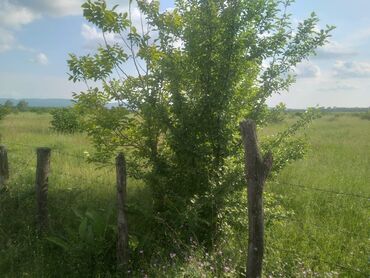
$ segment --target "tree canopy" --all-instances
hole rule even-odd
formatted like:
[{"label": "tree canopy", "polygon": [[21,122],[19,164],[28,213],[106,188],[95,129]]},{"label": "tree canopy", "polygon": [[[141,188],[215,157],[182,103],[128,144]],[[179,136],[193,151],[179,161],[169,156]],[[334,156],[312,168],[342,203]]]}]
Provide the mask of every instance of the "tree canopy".
[{"label": "tree canopy", "polygon": [[[238,126],[243,118],[253,118],[261,127],[267,122],[269,111],[265,101],[272,95],[286,91],[295,80],[294,67],[315,53],[316,48],[325,44],[333,27],[318,29],[318,17],[313,13],[306,19],[295,26],[289,12],[292,0],[176,0],[174,9],[161,11],[159,2],[138,0],[134,5],[131,0],[128,10],[120,13],[117,6],[109,8],[104,1],[88,1],[82,5],[85,18],[102,31],[104,42],[94,53],[79,57],[71,53],[69,61],[70,79],[75,82],[82,81],[87,84],[87,91],[75,94],[76,107],[81,113],[84,127],[96,146],[96,160],[108,161],[116,151],[124,149],[128,154],[129,172],[133,177],[143,179],[152,189],[154,211],[159,222],[165,221],[168,226],[177,228],[181,227],[185,234],[194,234],[202,241],[207,241],[217,233],[218,212],[224,205],[224,197],[241,188],[244,184],[242,166],[241,143]],[[274,137],[264,144],[264,148],[273,151],[278,163],[277,171],[290,161],[301,157],[304,151],[304,143],[291,137],[300,127],[309,122],[313,115],[309,112],[303,115],[296,125]],[[133,19],[133,7],[137,7],[140,12],[139,20]],[[89,85],[91,81],[100,81],[102,86],[94,87]],[[119,103],[118,107],[106,108],[111,101]]]}]

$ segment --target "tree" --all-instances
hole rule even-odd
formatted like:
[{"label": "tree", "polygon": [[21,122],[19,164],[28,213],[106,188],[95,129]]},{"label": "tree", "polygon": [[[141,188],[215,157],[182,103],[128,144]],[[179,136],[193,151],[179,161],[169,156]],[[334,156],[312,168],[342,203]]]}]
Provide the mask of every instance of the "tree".
[{"label": "tree", "polygon": [[284,103],[280,103],[277,105],[269,111],[267,118],[267,122],[270,123],[278,123],[283,121],[286,115],[286,106]]},{"label": "tree", "polygon": [[9,114],[10,114],[11,110],[7,107],[4,105],[0,105],[0,120],[1,120],[6,116]]},{"label": "tree", "polygon": [[52,116],[51,125],[53,130],[57,132],[64,133],[68,133],[72,134],[80,131],[80,125],[78,119],[78,115],[73,108],[60,108],[58,109],[54,109],[54,110],[50,112]]},{"label": "tree", "polygon": [[17,110],[23,112],[27,110],[28,106],[28,105],[27,101],[23,100],[20,100],[16,106]]},{"label": "tree", "polygon": [[6,100],[4,104],[4,107],[7,107],[12,109],[14,107],[14,103],[10,100]]},{"label": "tree", "polygon": [[[154,208],[157,220],[186,235],[193,234],[201,241],[210,242],[217,232],[217,214],[223,203],[224,196],[243,186],[242,153],[238,124],[243,118],[252,118],[260,125],[266,122],[267,110],[266,99],[273,94],[286,91],[294,81],[293,67],[314,53],[315,49],[325,43],[333,27],[328,26],[323,30],[317,30],[318,19],[314,12],[294,29],[288,9],[293,1],[261,0],[176,0],[174,10],[161,12],[157,1],[136,1],[141,16],[137,25],[133,19],[131,1],[127,12],[117,12],[115,7],[108,9],[104,1],[89,1],[82,5],[85,18],[102,30],[105,45],[98,47],[96,54],[78,57],[72,54],[69,61],[70,79],[74,81],[84,81],[88,87],[87,91],[75,95],[76,107],[83,117],[84,127],[92,139],[97,149],[96,158],[101,161],[109,159],[113,153],[121,149],[130,149],[128,160],[131,174],[144,180],[152,188]],[[274,150],[283,144],[296,150],[299,158],[302,145],[296,145],[285,139],[297,130],[291,129],[273,138],[268,145]],[[312,116],[310,112],[297,123],[298,128],[309,121]],[[89,87],[89,81],[101,81],[102,88]],[[106,103],[116,101],[120,106],[110,109],[106,109]],[[132,75],[126,70],[133,67],[137,73]],[[115,40],[111,44],[105,39],[107,35]]]}]

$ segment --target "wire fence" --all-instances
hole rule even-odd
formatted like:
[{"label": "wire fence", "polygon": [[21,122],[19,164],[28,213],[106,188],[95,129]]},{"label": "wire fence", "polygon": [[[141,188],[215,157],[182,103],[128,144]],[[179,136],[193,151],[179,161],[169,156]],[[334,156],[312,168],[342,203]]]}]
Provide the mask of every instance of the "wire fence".
[{"label": "wire fence", "polygon": [[356,194],[344,192],[331,190],[317,187],[306,186],[295,183],[294,183],[282,182],[284,183],[280,183],[280,185],[284,185],[297,188],[308,191],[315,191],[323,193],[333,194],[339,196],[337,195],[347,196],[347,197],[363,199],[370,201],[370,196],[367,196]]},{"label": "wire fence", "polygon": [[[48,147],[53,151],[51,152],[55,153],[59,155],[62,155],[84,160],[88,157],[87,156],[72,154],[74,153],[65,152],[60,149],[60,148],[50,146],[52,147]],[[16,146],[28,148],[30,150],[36,151],[35,150],[40,146],[28,145],[29,144],[15,143],[13,142],[8,145],[6,144],[3,145],[8,146]]]},{"label": "wire fence", "polygon": [[[341,263],[325,260],[316,256],[309,255],[305,255],[305,258],[328,265],[333,265],[352,274],[359,274],[364,277],[369,277],[370,273],[368,272],[364,272],[363,270],[351,267],[351,266],[340,264]],[[281,252],[287,253],[294,256],[295,255],[297,255],[297,251],[295,250],[289,249],[277,248],[278,251]],[[320,277],[318,276],[312,276],[315,277]]]},{"label": "wire fence", "polygon": [[[70,157],[78,160],[78,165],[79,171],[74,171],[71,173],[64,171],[51,169],[50,173],[52,177],[58,177],[78,180],[81,184],[91,172],[83,172],[82,170],[86,165],[82,163],[83,161],[87,163],[87,156],[66,152],[56,147],[51,147],[52,153],[62,157]],[[280,182],[278,186],[287,186],[301,190],[316,192],[336,196],[344,196],[348,198],[352,198],[358,200],[363,200],[370,201],[370,196],[363,194],[357,194],[321,188],[317,186],[309,186],[288,182]],[[365,277],[370,277],[370,273],[367,273],[360,269],[353,268],[353,267],[336,262],[325,260],[316,256],[305,255],[306,259],[309,259],[333,266],[335,266],[350,273],[363,275]],[[27,169],[36,161],[34,156],[30,156],[26,160],[16,164],[17,166],[11,174],[13,176],[17,178],[22,178]],[[22,147],[31,151],[36,151],[37,146],[12,142],[8,145],[10,146],[9,151],[12,152],[18,151],[14,146]],[[106,182],[106,180],[108,173],[101,173],[97,175],[97,171],[92,178],[97,182],[100,178],[102,182]],[[304,233],[308,232],[303,228],[306,224],[297,219],[291,219],[291,221],[296,222],[296,226]],[[343,233],[351,237],[358,237],[358,234],[342,229],[336,229],[336,233]],[[296,250],[293,250],[281,248],[277,248],[277,251],[292,254],[297,254]],[[308,234],[310,241],[316,244],[317,248],[320,248],[320,243],[312,236]],[[311,226],[321,230],[327,230],[327,227],[320,225],[310,223]],[[272,184],[273,186],[277,184]]]}]

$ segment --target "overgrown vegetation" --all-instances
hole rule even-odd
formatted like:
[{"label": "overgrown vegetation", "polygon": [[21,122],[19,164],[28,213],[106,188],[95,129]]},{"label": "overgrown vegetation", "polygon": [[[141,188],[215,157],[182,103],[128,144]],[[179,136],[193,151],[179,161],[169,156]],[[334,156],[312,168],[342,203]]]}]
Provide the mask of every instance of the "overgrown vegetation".
[{"label": "overgrown vegetation", "polygon": [[7,107],[3,105],[0,105],[0,120],[2,120],[6,116],[11,113],[11,110]]},{"label": "overgrown vegetation", "polygon": [[[245,1],[200,1],[176,0],[174,10],[161,12],[157,1],[138,1],[137,5],[142,14],[142,23],[135,27],[132,20],[132,2],[127,13],[116,12],[116,7],[109,9],[104,1],[88,1],[82,6],[85,18],[104,33],[115,37],[116,44],[100,46],[95,54],[78,57],[72,54],[69,61],[71,80],[86,82],[90,89],[75,95],[76,108],[53,110],[51,122],[56,133],[49,130],[49,116],[37,116],[26,113],[16,116],[20,129],[4,124],[4,141],[11,146],[12,161],[20,161],[18,170],[12,176],[10,190],[0,197],[6,209],[0,211],[0,251],[8,255],[0,257],[0,271],[9,275],[103,277],[116,276],[114,209],[114,176],[111,161],[118,151],[124,151],[128,158],[130,179],[128,203],[131,258],[127,277],[237,277],[244,274],[247,239],[247,223],[245,182],[243,176],[243,157],[238,127],[239,121],[247,117],[258,122],[262,151],[273,151],[274,166],[264,198],[266,210],[266,257],[264,264],[266,277],[330,277],[363,274],[367,264],[365,243],[367,211],[362,201],[344,197],[330,203],[326,195],[293,190],[295,182],[310,188],[315,183],[325,188],[339,185],[340,190],[347,190],[348,180],[366,194],[368,160],[355,167],[358,180],[353,179],[353,170],[345,168],[349,175],[343,171],[346,160],[332,166],[325,177],[320,162],[349,153],[342,151],[348,141],[337,141],[338,131],[343,140],[353,134],[362,139],[351,149],[360,154],[369,149],[363,121],[343,116],[335,118],[336,129],[331,121],[322,121],[315,124],[327,127],[309,138],[318,152],[302,164],[289,165],[307,154],[307,141],[302,131],[317,115],[312,109],[286,119],[283,103],[269,111],[265,101],[270,95],[287,90],[294,81],[292,68],[314,53],[315,49],[325,43],[332,27],[317,31],[318,18],[313,14],[294,29],[288,10],[292,1],[259,0]],[[52,145],[53,153],[50,199],[51,228],[46,239],[35,233],[32,213],[34,162],[24,161],[24,151],[31,143]],[[27,117],[35,117],[44,122],[43,126],[30,126]],[[86,156],[104,166],[99,168],[85,162]],[[89,81],[101,81],[102,89],[89,87]],[[130,75],[124,70],[130,65],[136,69],[136,74]],[[118,107],[106,108],[110,101],[118,102]],[[15,111],[29,110],[23,102]],[[347,124],[353,120],[362,130]],[[327,148],[328,138],[332,138],[331,148]],[[344,239],[353,244],[344,246]],[[93,144],[89,146],[86,134]]]},{"label": "overgrown vegetation", "polygon": [[64,133],[68,133],[73,134],[73,133],[81,131],[80,123],[79,122],[78,115],[74,109],[72,108],[59,108],[61,109],[56,109],[51,112],[51,114],[53,118],[51,121],[51,125],[53,130],[57,132]]},{"label": "overgrown vegetation", "polygon": [[[215,0],[198,2],[183,0],[177,0],[173,10],[161,12],[158,1],[137,1],[137,6],[142,15],[142,24],[135,26],[132,20],[131,3],[128,12],[117,12],[115,7],[111,10],[104,1],[88,1],[82,6],[85,18],[105,34],[114,35],[117,39],[114,44],[99,47],[95,54],[78,57],[72,54],[69,61],[70,79],[74,81],[101,81],[102,89],[90,87],[87,91],[75,95],[76,107],[83,118],[83,128],[88,133],[96,148],[95,159],[100,162],[109,161],[116,152],[123,149],[128,155],[129,173],[142,180],[151,188],[153,207],[156,217],[151,219],[157,239],[166,242],[170,231],[175,231],[183,241],[191,236],[202,245],[211,250],[213,242],[219,239],[219,213],[224,207],[227,196],[245,187],[241,168],[243,164],[238,124],[245,117],[252,118],[262,126],[270,113],[265,102],[270,95],[287,90],[294,81],[292,70],[294,66],[314,53],[315,49],[325,43],[332,27],[317,31],[318,17],[313,13],[294,29],[288,9],[292,1],[259,0],[247,1],[242,0],[232,1]],[[277,160],[293,160],[301,157],[303,144],[298,144],[293,140],[276,140],[273,151]],[[122,106],[106,110],[106,104],[113,99]],[[135,75],[130,75],[124,70],[130,65],[137,71]],[[290,128],[282,134],[290,136]],[[310,119],[308,112],[303,118]],[[310,122],[303,119],[300,124]]]},{"label": "overgrown vegetation", "polygon": [[[113,257],[115,245],[115,176],[113,167],[98,168],[84,160],[85,152],[90,153],[93,149],[85,135],[80,133],[72,134],[55,133],[49,129],[51,115],[26,112],[8,115],[0,124],[1,143],[6,145],[9,151],[10,173],[9,190],[0,194],[0,272],[2,277],[99,277],[114,276],[116,262]],[[370,147],[368,137],[370,125],[365,121],[346,113],[334,121],[327,121],[328,115],[315,121],[307,137],[311,150],[304,159],[287,166],[267,185],[265,197],[266,229],[266,253],[264,263],[264,277],[367,277],[369,247],[367,243],[369,224],[368,200],[304,189],[289,185],[293,184],[365,196],[370,196],[368,184]],[[182,240],[176,231],[154,226],[150,220],[156,216],[153,210],[151,190],[143,182],[130,178],[128,182],[128,203],[131,256],[130,270],[131,277],[203,277],[237,277],[244,269],[247,243],[246,190],[238,190],[226,196],[224,208],[219,211],[219,239],[209,251],[193,237]],[[36,158],[34,148],[40,146],[52,146],[52,156],[49,195],[50,231],[46,239],[36,234],[34,183]],[[261,139],[283,131],[300,118],[290,118],[260,131],[259,135]],[[154,237],[154,228],[161,229],[174,243],[165,245]],[[54,238],[62,239],[57,244],[52,242]]]},{"label": "overgrown vegetation", "polygon": [[368,111],[360,115],[361,119],[368,120],[370,120],[370,110],[368,110]]},{"label": "overgrown vegetation", "polygon": [[284,103],[280,103],[275,107],[270,109],[266,118],[267,123],[281,123],[284,119],[286,116],[287,111],[286,110],[286,106]]}]

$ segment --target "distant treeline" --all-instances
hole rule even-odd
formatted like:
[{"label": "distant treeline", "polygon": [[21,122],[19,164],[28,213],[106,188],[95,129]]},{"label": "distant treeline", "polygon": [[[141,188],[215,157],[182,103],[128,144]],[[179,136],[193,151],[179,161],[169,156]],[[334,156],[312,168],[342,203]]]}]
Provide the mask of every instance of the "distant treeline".
[{"label": "distant treeline", "polygon": [[11,100],[6,100],[4,103],[0,104],[0,119],[4,118],[7,115],[11,113],[27,112],[42,113],[51,113],[56,110],[63,109],[59,107],[31,107],[27,101],[25,100],[20,100],[16,102],[14,102]]},{"label": "distant treeline", "polygon": [[[57,108],[68,107],[73,106],[73,100],[69,99],[35,99],[31,98],[27,99],[18,99],[4,98],[0,98],[0,106],[10,102],[15,106],[19,102],[23,101],[27,102],[27,105],[32,111],[34,107],[37,110],[42,110],[46,109],[47,110],[51,108]],[[319,109],[324,112],[366,112],[370,110],[370,107],[366,108],[356,107],[320,107]],[[307,110],[305,109],[286,108],[286,112],[303,112]],[[114,107],[119,105],[115,103],[111,103],[106,107]]]},{"label": "distant treeline", "polygon": [[73,105],[73,101],[69,99],[20,99],[4,98],[0,98],[0,105],[4,105],[9,102],[15,105],[21,101],[23,101],[27,102],[28,106],[28,107],[41,108],[57,108],[68,107]]},{"label": "distant treeline", "polygon": [[[370,107],[365,108],[357,107],[319,107],[318,109],[323,112],[331,112],[335,113],[346,112],[354,113],[353,112],[357,113],[358,112],[363,112],[365,113],[369,111],[370,109]],[[304,109],[291,109],[289,108],[285,111],[290,112],[303,112],[306,110]]]}]

